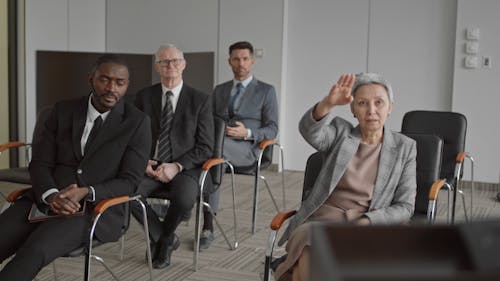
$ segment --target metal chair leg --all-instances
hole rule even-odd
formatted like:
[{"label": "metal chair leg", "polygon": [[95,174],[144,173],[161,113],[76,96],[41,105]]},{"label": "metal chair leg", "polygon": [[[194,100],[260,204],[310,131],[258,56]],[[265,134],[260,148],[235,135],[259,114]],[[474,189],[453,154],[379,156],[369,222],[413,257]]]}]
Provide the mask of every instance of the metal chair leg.
[{"label": "metal chair leg", "polygon": [[276,201],[272,193],[269,185],[265,177],[261,175],[260,178],[261,179],[264,181],[266,188],[274,205],[277,212],[279,212],[280,211]]},{"label": "metal chair leg", "polygon": [[199,244],[201,233],[201,224],[202,206],[204,206],[208,209],[215,221],[217,226],[219,229],[230,249],[233,250],[238,247],[237,228],[236,205],[235,200],[234,177],[234,167],[228,161],[225,160],[217,165],[226,164],[230,168],[231,172],[231,183],[233,202],[234,229],[234,233],[235,241],[232,245],[225,233],[210,205],[203,200],[203,195],[205,180],[208,174],[209,170],[203,170],[199,181],[200,193],[199,200],[196,205],[195,233],[194,245],[193,266],[195,271],[197,271],[198,264],[199,250]]},{"label": "metal chair leg", "polygon": [[147,252],[148,268],[150,277],[150,281],[153,281],[152,260],[152,258],[149,235],[149,229],[147,217],[147,213],[145,205],[140,199],[140,196],[136,196],[136,197],[132,199],[139,203],[141,207],[143,215],[143,219],[144,233],[146,245]]},{"label": "metal chair leg", "polygon": [[125,234],[126,236],[125,232],[120,239],[120,247],[119,260],[122,261],[124,257],[125,238]]},{"label": "metal chair leg", "polygon": [[[279,208],[270,190],[269,186],[264,177],[260,175],[260,169],[264,150],[261,150],[258,157],[256,167],[256,171],[254,185],[253,211],[252,212],[252,234],[255,234],[256,230],[257,211],[258,207],[259,183],[259,179],[264,179],[267,188],[277,211],[279,212]],[[283,204],[283,209],[287,208],[286,207],[285,183],[284,170],[284,158],[283,147],[277,143],[272,144],[278,147],[280,152],[281,159],[282,165],[282,182]]]},{"label": "metal chair leg", "polygon": [[469,222],[469,217],[467,213],[467,209],[465,195],[463,191],[461,190],[456,191],[461,195],[464,211],[465,221],[468,222]]},{"label": "metal chair leg", "polygon": [[91,255],[91,258],[93,258],[97,261],[100,262],[101,265],[105,267],[105,268],[112,276],[116,281],[120,281],[119,279],[110,268],[109,268],[101,257],[95,255]]}]

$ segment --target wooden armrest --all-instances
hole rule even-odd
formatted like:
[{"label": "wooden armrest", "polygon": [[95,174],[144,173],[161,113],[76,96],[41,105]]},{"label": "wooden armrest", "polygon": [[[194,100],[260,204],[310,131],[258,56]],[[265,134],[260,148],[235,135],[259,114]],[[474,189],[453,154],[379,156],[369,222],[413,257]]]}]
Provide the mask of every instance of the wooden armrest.
[{"label": "wooden armrest", "polygon": [[94,213],[97,214],[103,213],[106,209],[115,205],[130,201],[130,197],[128,196],[119,196],[121,197],[116,197],[108,199],[103,200],[98,203],[94,208]]},{"label": "wooden armrest", "polygon": [[266,148],[266,147],[270,145],[274,145],[276,142],[276,140],[272,139],[266,139],[262,141],[259,144],[259,149],[262,150]]},{"label": "wooden armrest", "polygon": [[278,212],[273,219],[270,226],[272,230],[278,230],[287,219],[292,216],[296,214],[298,212],[295,210],[291,210],[293,211],[283,212]]},{"label": "wooden armrest", "polygon": [[23,195],[31,189],[31,187],[27,188],[25,188],[16,190],[10,193],[6,198],[7,202],[11,203],[15,201],[17,199]]},{"label": "wooden armrest", "polygon": [[459,164],[463,163],[463,162],[466,157],[470,157],[470,153],[466,152],[460,152],[459,154],[458,152],[456,159],[456,163]]},{"label": "wooden armrest", "polygon": [[436,200],[439,192],[444,185],[446,181],[443,179],[439,179],[433,183],[429,192],[429,200]]},{"label": "wooden armrest", "polygon": [[206,171],[210,169],[212,167],[219,164],[224,163],[225,160],[222,158],[210,158],[203,163],[202,168],[202,169]]},{"label": "wooden armrest", "polygon": [[17,141],[15,142],[9,142],[1,144],[0,145],[0,153],[8,149],[18,147],[26,146],[26,143]]}]

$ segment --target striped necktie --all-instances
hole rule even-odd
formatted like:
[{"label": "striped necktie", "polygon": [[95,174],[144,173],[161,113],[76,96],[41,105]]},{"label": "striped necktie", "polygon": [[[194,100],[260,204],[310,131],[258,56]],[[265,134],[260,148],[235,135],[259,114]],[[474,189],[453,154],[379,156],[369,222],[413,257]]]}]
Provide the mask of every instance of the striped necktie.
[{"label": "striped necktie", "polygon": [[162,110],[161,116],[160,131],[158,147],[158,159],[163,162],[167,162],[168,163],[172,161],[172,151],[170,139],[170,133],[172,125],[173,117],[174,117],[173,108],[171,100],[173,94],[170,90],[166,94],[166,102]]}]

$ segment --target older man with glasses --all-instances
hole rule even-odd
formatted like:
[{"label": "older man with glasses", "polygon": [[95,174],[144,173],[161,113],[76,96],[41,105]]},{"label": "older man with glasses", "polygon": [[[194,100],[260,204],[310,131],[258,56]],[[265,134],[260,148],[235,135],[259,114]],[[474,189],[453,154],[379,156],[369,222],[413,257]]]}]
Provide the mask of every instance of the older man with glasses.
[{"label": "older man with glasses", "polygon": [[[170,206],[162,223],[151,207],[147,205],[150,236],[153,243],[153,268],[160,269],[169,266],[172,252],[179,247],[180,243],[175,231],[182,219],[189,215],[194,205],[198,192],[198,180],[203,162],[212,156],[214,141],[214,130],[211,101],[210,96],[186,85],[183,81],[182,74],[186,66],[182,51],[173,45],[160,46],[156,54],[156,62],[155,67],[161,78],[161,83],[145,88],[138,92],[135,103],[138,108],[148,114],[151,119],[152,141],[152,147],[149,161],[138,191],[145,199],[156,190],[168,190],[170,197]],[[133,215],[142,223],[142,218],[138,205],[131,206]]]}]

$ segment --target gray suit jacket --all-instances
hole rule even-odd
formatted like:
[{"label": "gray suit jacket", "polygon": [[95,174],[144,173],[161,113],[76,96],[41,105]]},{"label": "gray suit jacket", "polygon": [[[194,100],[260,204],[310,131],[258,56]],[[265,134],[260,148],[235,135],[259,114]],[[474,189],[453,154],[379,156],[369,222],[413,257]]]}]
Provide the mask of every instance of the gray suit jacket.
[{"label": "gray suit jacket", "polygon": [[[319,121],[315,121],[312,117],[313,106],[302,118],[299,124],[299,129],[305,140],[317,150],[326,152],[326,157],[321,171],[309,195],[302,203],[297,213],[291,220],[289,226],[279,241],[280,246],[286,241],[292,232],[310,216],[326,201],[337,185],[358,148],[361,138],[359,126],[354,127],[351,123],[339,117],[334,118],[333,113],[329,114]],[[416,145],[415,141],[401,134],[384,129],[383,141],[376,180],[372,198],[369,209],[365,214],[370,220],[372,224],[387,224],[404,222],[409,220],[413,213],[416,193]]]},{"label": "gray suit jacket", "polygon": [[[240,121],[248,128],[252,131],[254,146],[258,149],[258,142],[267,139],[272,139],[276,138],[278,131],[278,106],[276,92],[273,86],[258,80],[254,77],[247,87],[238,105],[235,110],[236,121]],[[216,86],[213,93],[213,98],[214,114],[229,122],[228,106],[231,90],[233,86],[233,80],[231,80]]]}]

